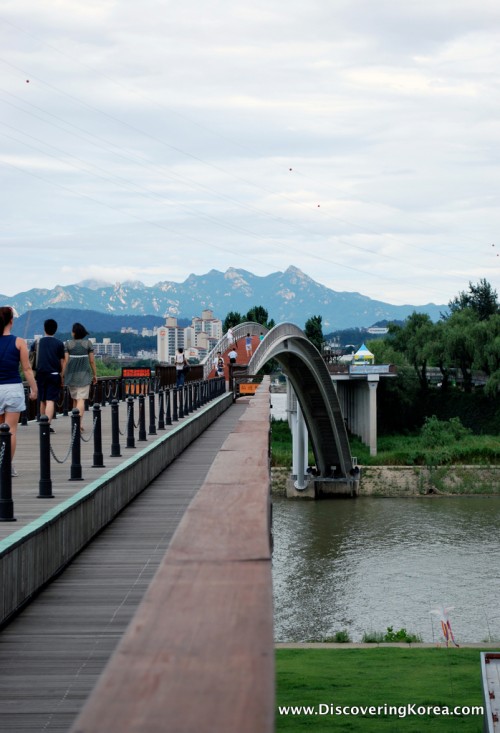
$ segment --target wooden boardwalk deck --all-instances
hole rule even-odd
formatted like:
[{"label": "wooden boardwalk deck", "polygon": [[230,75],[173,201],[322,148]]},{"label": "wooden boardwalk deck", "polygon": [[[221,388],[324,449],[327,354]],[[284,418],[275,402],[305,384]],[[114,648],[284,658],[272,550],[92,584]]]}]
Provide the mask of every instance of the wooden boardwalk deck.
[{"label": "wooden boardwalk deck", "polygon": [[[0,634],[0,733],[44,731],[68,731],[71,725],[132,617],[188,505],[202,483],[221,446],[247,407],[242,399],[231,407],[190,446],[139,496],[19,615]],[[13,479],[14,513],[18,521],[0,523],[1,538],[45,512],[48,507],[80,490],[85,483],[68,481],[69,464],[55,467],[52,476],[55,499],[38,499],[38,458],[37,425],[19,428],[16,461],[19,477]],[[110,428],[103,413],[103,449],[105,468],[92,468],[92,443],[82,450],[83,477],[91,482],[147,444],[136,441],[136,449],[124,449],[125,439],[122,435],[122,458],[109,458]],[[57,419],[53,444],[56,454],[64,457],[69,445],[69,418]],[[123,405],[120,423],[124,431],[125,409]],[[149,442],[158,436],[148,436]],[[86,423],[90,428],[90,414]]]},{"label": "wooden boardwalk deck", "polygon": [[[135,430],[135,448],[127,448],[127,406],[125,402],[119,402],[119,414],[121,457],[110,457],[112,439],[110,406],[101,407],[102,447],[104,467],[96,468],[92,466],[94,446],[92,432],[93,413],[92,409],[85,413],[81,447],[82,480],[74,481],[70,480],[71,454],[64,463],[58,463],[55,459],[51,459],[51,473],[53,498],[43,499],[38,498],[40,471],[39,426],[35,420],[25,426],[19,425],[17,433],[17,446],[14,462],[19,475],[12,478],[12,497],[14,504],[14,522],[0,522],[0,541],[35,519],[39,517],[49,509],[77,493],[87,484],[102,476],[158,438],[182,423],[183,418],[153,435],[147,434],[147,441],[138,441],[138,429]],[[56,433],[51,434],[51,447],[59,460],[64,460],[68,453],[71,441],[71,417],[60,416],[52,423]],[[134,423],[138,425],[138,407],[136,402],[134,409]],[[146,403],[146,434],[149,429],[149,411]]]}]

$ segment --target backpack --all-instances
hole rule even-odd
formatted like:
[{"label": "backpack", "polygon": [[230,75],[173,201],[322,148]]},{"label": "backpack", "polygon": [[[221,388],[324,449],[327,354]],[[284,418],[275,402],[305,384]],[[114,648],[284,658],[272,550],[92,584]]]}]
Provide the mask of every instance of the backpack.
[{"label": "backpack", "polygon": [[29,355],[29,362],[35,376],[37,366],[38,358],[38,348],[39,344],[38,341],[35,341],[30,350]]}]

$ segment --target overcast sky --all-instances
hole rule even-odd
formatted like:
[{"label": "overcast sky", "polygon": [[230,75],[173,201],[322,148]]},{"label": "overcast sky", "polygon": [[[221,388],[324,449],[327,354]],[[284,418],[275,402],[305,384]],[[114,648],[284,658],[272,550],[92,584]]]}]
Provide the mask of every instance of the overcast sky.
[{"label": "overcast sky", "polygon": [[394,304],[444,303],[484,277],[500,292],[500,3],[496,0],[377,0],[215,0],[209,3],[199,0],[3,0],[0,23],[1,293],[8,296],[35,287],[51,288],[93,278],[109,281],[140,280],[147,285],[236,266],[262,276],[294,265],[317,281],[337,291],[353,291]]}]

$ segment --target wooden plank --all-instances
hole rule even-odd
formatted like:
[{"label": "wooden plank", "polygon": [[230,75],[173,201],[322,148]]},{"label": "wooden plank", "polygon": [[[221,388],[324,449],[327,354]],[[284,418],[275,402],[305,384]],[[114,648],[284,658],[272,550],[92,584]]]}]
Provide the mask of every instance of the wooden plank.
[{"label": "wooden plank", "polygon": [[[274,672],[271,561],[269,538],[269,465],[267,451],[254,451],[255,421],[247,423],[249,430],[246,442],[238,434],[233,443],[239,450],[221,450],[200,490],[185,514],[139,609],[92,695],[72,728],[72,733],[106,733],[110,730],[119,730],[123,733],[158,733],[169,730],[179,733],[256,733],[270,733],[274,728]],[[268,437],[268,425],[258,410],[260,430]],[[244,470],[249,462],[254,466],[252,476]],[[238,458],[238,467],[233,466],[235,454]]]}]

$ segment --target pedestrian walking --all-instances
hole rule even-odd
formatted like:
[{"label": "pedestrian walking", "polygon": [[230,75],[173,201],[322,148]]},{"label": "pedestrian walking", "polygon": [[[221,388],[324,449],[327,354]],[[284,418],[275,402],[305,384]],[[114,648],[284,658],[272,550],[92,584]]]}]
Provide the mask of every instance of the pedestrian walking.
[{"label": "pedestrian walking", "polygon": [[[0,424],[8,424],[11,435],[11,459],[13,459],[16,450],[17,430],[20,415],[26,408],[24,389],[19,369],[20,365],[30,389],[29,398],[34,401],[37,397],[37,387],[32,368],[30,364],[28,348],[25,340],[12,334],[14,318],[17,314],[11,306],[0,307]],[[12,477],[18,474],[12,462],[11,467]]]},{"label": "pedestrian walking", "polygon": [[176,371],[176,387],[178,388],[184,386],[185,380],[185,370],[188,364],[187,360],[186,360],[183,347],[179,347],[174,358],[174,360]]},{"label": "pedestrian walking", "polygon": [[40,415],[46,415],[49,421],[50,432],[55,432],[51,424],[55,411],[55,407],[60,398],[60,394],[63,383],[63,374],[65,362],[65,350],[64,343],[55,336],[58,326],[57,322],[53,319],[47,319],[44,323],[44,336],[32,346],[36,371],[35,375],[40,403]]},{"label": "pedestrian walking", "polygon": [[80,428],[83,432],[83,419],[85,407],[85,402],[89,397],[91,384],[97,384],[96,366],[92,342],[86,338],[89,334],[82,324],[74,323],[72,327],[72,338],[65,343],[64,379],[73,402],[73,408],[77,408],[80,413]]}]

